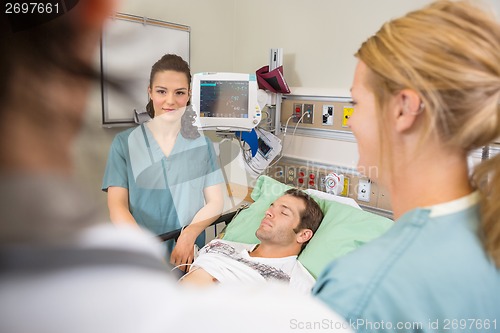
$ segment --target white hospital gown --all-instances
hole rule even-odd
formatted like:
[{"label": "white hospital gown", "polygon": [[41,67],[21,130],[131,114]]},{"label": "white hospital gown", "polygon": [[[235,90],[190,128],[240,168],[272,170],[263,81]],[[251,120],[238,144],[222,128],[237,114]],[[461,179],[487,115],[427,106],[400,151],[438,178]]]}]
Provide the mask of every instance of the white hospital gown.
[{"label": "white hospital gown", "polygon": [[194,261],[191,269],[202,268],[221,283],[227,283],[242,282],[246,283],[267,281],[284,283],[289,284],[291,288],[295,289],[304,293],[309,293],[315,281],[313,277],[303,266],[297,259],[297,256],[291,256],[279,258],[272,258],[252,257],[248,254],[255,248],[257,244],[246,244],[216,239],[204,246],[200,251],[199,255]]}]

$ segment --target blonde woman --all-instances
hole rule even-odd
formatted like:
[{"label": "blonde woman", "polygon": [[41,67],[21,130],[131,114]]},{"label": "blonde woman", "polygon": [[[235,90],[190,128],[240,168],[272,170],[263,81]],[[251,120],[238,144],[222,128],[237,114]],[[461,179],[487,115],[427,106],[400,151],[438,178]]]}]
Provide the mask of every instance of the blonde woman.
[{"label": "blonde woman", "polygon": [[359,58],[352,86],[354,113],[349,123],[357,139],[360,157],[358,166],[360,170],[377,170],[377,174],[368,175],[389,189],[397,223],[387,234],[357,251],[331,264],[319,278],[312,292],[333,309],[355,324],[354,328],[360,331],[496,331],[500,329],[500,156],[484,162],[475,171],[471,178],[466,157],[473,150],[489,144],[500,137],[500,25],[498,20],[468,2],[437,1],[424,8],[387,23],[361,46],[355,57]]}]

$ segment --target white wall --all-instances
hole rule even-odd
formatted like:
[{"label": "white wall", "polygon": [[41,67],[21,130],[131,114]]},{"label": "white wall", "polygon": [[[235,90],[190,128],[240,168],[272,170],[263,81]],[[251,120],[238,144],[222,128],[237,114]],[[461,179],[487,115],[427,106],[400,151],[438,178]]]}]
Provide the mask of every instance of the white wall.
[{"label": "white wall", "polygon": [[[191,72],[212,71],[252,72],[268,63],[269,48],[280,47],[284,49],[285,76],[294,93],[316,95],[336,95],[338,91],[347,96],[355,64],[354,54],[362,41],[378,30],[382,22],[427,4],[428,0],[227,0],[121,0],[120,12],[191,26]],[[123,129],[105,129],[101,127],[101,116],[100,93],[98,87],[89,103],[85,128],[75,148],[77,175],[94,194],[105,203],[106,195],[99,193],[109,147],[115,134]],[[286,155],[303,156],[312,160],[333,163],[345,157],[342,165],[355,164],[356,149],[355,144],[335,146],[335,152],[325,160],[325,149],[331,146],[330,142],[314,139],[304,139],[303,143],[288,148]],[[500,13],[500,0],[489,0],[496,8]],[[319,147],[312,150],[308,147]]]},{"label": "white wall", "polygon": [[235,69],[241,71],[254,71],[268,62],[269,48],[280,47],[284,49],[284,66],[287,83],[292,87],[306,88],[311,94],[340,89],[347,93],[350,87],[352,75],[355,65],[354,54],[365,39],[376,32],[384,21],[400,16],[429,2],[429,0],[376,0],[315,0],[311,1],[301,0],[235,0],[235,32],[238,37],[235,42]]},{"label": "white wall", "polygon": [[486,2],[492,5],[491,6],[495,12],[498,20],[499,19],[500,21],[500,0],[491,0]]},{"label": "white wall", "polygon": [[191,69],[193,73],[203,71],[233,71],[234,65],[234,34],[233,30],[234,22],[234,0],[183,0],[179,1],[165,0],[122,0],[119,11],[130,14],[191,26]]}]

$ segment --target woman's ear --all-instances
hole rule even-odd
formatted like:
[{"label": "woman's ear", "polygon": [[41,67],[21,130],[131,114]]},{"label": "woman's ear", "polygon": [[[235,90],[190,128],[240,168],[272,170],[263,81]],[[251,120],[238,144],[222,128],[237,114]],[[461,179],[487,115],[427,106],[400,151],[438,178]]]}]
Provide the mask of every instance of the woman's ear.
[{"label": "woman's ear", "polygon": [[410,89],[405,89],[397,94],[395,104],[395,128],[398,133],[403,133],[413,128],[418,117],[423,110],[420,97],[416,92]]},{"label": "woman's ear", "polygon": [[313,234],[312,230],[308,229],[301,229],[296,235],[297,242],[300,244],[302,244],[308,241],[312,238]]}]

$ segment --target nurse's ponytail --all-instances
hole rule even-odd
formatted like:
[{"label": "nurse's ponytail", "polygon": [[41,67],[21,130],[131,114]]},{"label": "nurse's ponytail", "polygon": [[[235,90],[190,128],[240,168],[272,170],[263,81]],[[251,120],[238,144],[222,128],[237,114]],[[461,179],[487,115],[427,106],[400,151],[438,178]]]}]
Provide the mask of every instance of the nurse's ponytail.
[{"label": "nurse's ponytail", "polygon": [[[482,226],[481,235],[485,249],[490,255],[495,262],[496,266],[500,268],[500,154],[497,155],[481,162],[475,169],[473,178],[474,182],[481,194],[481,216]],[[500,113],[500,106],[498,112]]]}]

